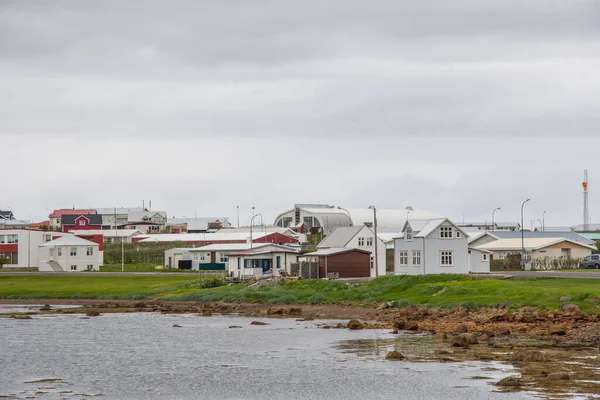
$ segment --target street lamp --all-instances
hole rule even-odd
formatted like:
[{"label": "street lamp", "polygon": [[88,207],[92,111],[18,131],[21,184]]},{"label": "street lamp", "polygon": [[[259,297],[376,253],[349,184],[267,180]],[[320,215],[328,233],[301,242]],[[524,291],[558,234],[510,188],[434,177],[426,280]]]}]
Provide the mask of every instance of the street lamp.
[{"label": "street lamp", "polygon": [[[250,229],[250,249],[252,252],[253,246],[253,241],[252,237],[253,233],[252,226],[253,228],[253,221],[255,217],[260,216],[261,216],[262,219],[262,214],[258,213],[260,214],[253,215],[252,220],[251,218]],[[254,206],[253,208],[253,213],[254,211]]]},{"label": "street lamp", "polygon": [[240,228],[239,217],[239,204],[237,207],[237,226],[238,230]]},{"label": "street lamp", "polygon": [[495,222],[494,218],[495,212],[501,209],[502,208],[498,207],[497,208],[493,210],[492,215],[492,231],[495,231]]},{"label": "street lamp", "polygon": [[521,229],[522,249],[522,256],[521,265],[524,270],[525,262],[526,250],[524,244],[524,237],[523,212],[525,203],[529,202],[530,200],[531,199],[527,199],[522,203],[521,210]]},{"label": "street lamp", "polygon": [[546,211],[543,211],[542,224],[542,231],[545,232],[545,217]]},{"label": "street lamp", "polygon": [[378,277],[378,245],[377,224],[377,211],[375,206],[368,206],[370,207],[368,208],[373,210],[373,214],[374,224],[373,222],[374,230],[374,236],[375,236],[374,240],[375,244],[374,248],[375,252],[375,277]]},{"label": "street lamp", "polygon": [[544,229],[543,228],[543,223],[541,219],[540,221],[539,217],[537,220],[540,224],[540,228]]}]

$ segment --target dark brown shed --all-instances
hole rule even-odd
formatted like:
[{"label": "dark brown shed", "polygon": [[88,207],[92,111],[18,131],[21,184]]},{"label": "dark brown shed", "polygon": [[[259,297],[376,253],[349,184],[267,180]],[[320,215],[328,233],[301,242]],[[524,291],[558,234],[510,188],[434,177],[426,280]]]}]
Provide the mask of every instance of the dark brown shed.
[{"label": "dark brown shed", "polygon": [[333,277],[340,278],[359,278],[371,276],[371,253],[364,250],[349,248],[329,248],[306,254],[302,257],[317,260],[319,267],[319,278]]}]

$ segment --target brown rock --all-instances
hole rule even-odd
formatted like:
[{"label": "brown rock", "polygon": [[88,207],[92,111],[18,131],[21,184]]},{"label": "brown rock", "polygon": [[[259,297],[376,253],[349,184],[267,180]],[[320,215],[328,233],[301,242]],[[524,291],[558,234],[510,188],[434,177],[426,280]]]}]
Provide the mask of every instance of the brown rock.
[{"label": "brown rock", "polygon": [[453,342],[453,345],[457,347],[468,347],[469,345],[473,345],[478,344],[478,340],[476,335],[469,333],[462,333],[456,337]]},{"label": "brown rock", "polygon": [[31,319],[33,318],[29,315],[25,314],[15,314],[10,317],[14,319],[25,320]]},{"label": "brown rock", "polygon": [[479,336],[479,340],[483,341],[487,341],[489,340],[489,336],[486,334],[481,334],[483,335]]},{"label": "brown rock", "polygon": [[389,305],[388,303],[383,303],[381,304],[375,309],[379,310],[383,310],[391,307]]},{"label": "brown rock", "polygon": [[180,328],[183,327],[177,324],[173,324],[175,325],[172,325],[172,327],[176,328]]},{"label": "brown rock", "polygon": [[567,304],[562,307],[562,310],[568,313],[579,313],[581,312],[579,306],[578,306],[575,304]]},{"label": "brown rock", "polygon": [[101,316],[99,311],[95,309],[90,309],[86,314],[86,316],[91,317]]},{"label": "brown rock", "polygon": [[553,380],[570,380],[570,377],[568,373],[558,372],[554,372],[556,373],[551,373],[547,375],[547,378]]},{"label": "brown rock", "polygon": [[411,322],[407,324],[406,329],[406,330],[411,331],[418,331],[419,327],[417,323],[415,322]]},{"label": "brown rock", "polygon": [[329,329],[333,328],[329,325],[325,325],[321,326],[321,329]]},{"label": "brown rock", "polygon": [[526,367],[521,369],[521,373],[522,375],[535,376],[545,376],[549,374],[544,370],[539,368],[528,367]]},{"label": "brown rock", "polygon": [[448,338],[447,333],[443,331],[439,331],[434,334],[434,338],[438,341],[440,341],[447,340]]},{"label": "brown rock", "polygon": [[342,329],[346,327],[344,324],[340,323],[339,322],[336,326],[336,329]]},{"label": "brown rock", "polygon": [[229,329],[238,329],[242,328],[242,326],[229,326]]},{"label": "brown rock", "polygon": [[365,327],[364,326],[360,321],[356,320],[350,320],[347,325],[347,328],[351,330],[361,330]]},{"label": "brown rock", "polygon": [[49,304],[45,304],[44,306],[40,308],[40,311],[49,311],[51,310],[51,306]]},{"label": "brown rock", "polygon": [[297,316],[302,315],[303,309],[299,307],[293,307],[289,308],[288,312],[290,316]]},{"label": "brown rock", "polygon": [[523,314],[519,314],[516,318],[517,323],[518,322],[527,323],[533,323],[537,321],[537,317],[535,313],[527,313]]},{"label": "brown rock", "polygon": [[497,335],[501,335],[503,336],[510,335],[510,330],[507,328],[499,328],[497,331]]},{"label": "brown rock", "polygon": [[400,320],[393,322],[394,329],[395,328],[399,330],[404,330],[406,327],[406,320]]},{"label": "brown rock", "polygon": [[550,361],[546,355],[540,351],[537,351],[520,351],[514,352],[510,358],[511,361],[518,362],[546,362]]},{"label": "brown rock", "polygon": [[459,334],[465,333],[469,331],[468,326],[464,324],[460,324],[455,331],[458,335]]},{"label": "brown rock", "polygon": [[548,329],[548,333],[551,335],[555,335],[562,336],[566,334],[566,330],[564,326],[557,325],[553,325]]},{"label": "brown rock", "polygon": [[396,351],[390,351],[386,356],[386,360],[393,361],[400,361],[406,358],[400,353]]},{"label": "brown rock", "polygon": [[516,376],[510,376],[501,380],[496,383],[497,386],[508,387],[519,387],[523,385],[523,383],[522,379]]},{"label": "brown rock", "polygon": [[265,325],[269,325],[271,324],[259,321],[252,321],[251,324],[252,325],[264,326]]},{"label": "brown rock", "polygon": [[284,315],[285,313],[285,309],[279,308],[272,308],[267,311],[267,313],[270,315]]}]

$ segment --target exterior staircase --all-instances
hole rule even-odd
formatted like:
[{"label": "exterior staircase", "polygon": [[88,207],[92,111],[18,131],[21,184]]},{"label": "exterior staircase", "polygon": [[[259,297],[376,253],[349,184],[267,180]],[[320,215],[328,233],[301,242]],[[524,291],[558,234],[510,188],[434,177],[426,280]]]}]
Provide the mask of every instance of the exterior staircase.
[{"label": "exterior staircase", "polygon": [[55,261],[49,261],[48,263],[53,270],[54,271],[60,272],[64,272],[64,269]]}]

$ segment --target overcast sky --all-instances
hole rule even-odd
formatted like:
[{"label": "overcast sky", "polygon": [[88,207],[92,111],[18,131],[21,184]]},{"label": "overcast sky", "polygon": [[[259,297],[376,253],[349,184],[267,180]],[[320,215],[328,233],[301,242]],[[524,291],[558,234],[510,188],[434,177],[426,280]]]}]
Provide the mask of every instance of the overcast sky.
[{"label": "overcast sky", "polygon": [[10,206],[19,218],[44,219],[48,208],[138,206],[151,198],[154,210],[167,210],[170,216],[230,216],[234,223],[238,204],[243,224],[248,222],[252,205],[269,221],[296,203],[329,203],[345,207],[422,208],[460,220],[490,220],[493,208],[500,207],[495,220],[519,220],[521,201],[532,198],[526,209],[526,226],[546,210],[546,226],[582,224],[582,180],[585,167],[590,172],[590,216],[600,223],[600,111],[600,3],[596,0],[503,0],[403,1],[310,0],[150,1],[0,1],[0,130],[2,182],[0,209]]}]

